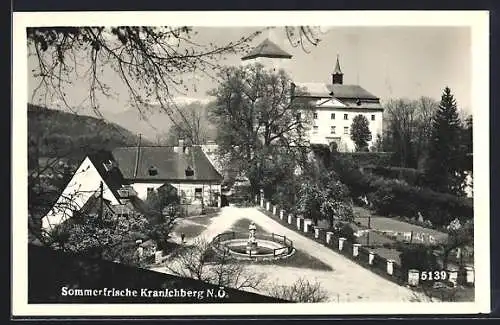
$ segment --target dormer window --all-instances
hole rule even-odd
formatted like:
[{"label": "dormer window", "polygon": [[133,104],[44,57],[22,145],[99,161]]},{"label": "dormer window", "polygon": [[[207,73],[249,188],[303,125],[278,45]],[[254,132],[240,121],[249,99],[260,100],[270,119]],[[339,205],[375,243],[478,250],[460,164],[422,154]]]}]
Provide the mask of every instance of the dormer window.
[{"label": "dormer window", "polygon": [[152,166],[150,166],[148,170],[149,177],[150,176],[156,176],[158,173],[158,171],[156,167]]},{"label": "dormer window", "polygon": [[185,171],[185,175],[186,177],[190,177],[194,176],[194,170],[189,166],[188,166]]},{"label": "dormer window", "polygon": [[106,171],[109,172],[114,166],[113,161],[109,160],[105,162],[103,162],[103,166]]}]

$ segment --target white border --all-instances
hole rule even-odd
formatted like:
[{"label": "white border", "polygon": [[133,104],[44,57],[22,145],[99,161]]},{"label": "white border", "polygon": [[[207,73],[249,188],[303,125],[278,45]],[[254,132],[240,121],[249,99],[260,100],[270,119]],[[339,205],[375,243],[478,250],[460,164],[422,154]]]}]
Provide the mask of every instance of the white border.
[{"label": "white border", "polygon": [[[352,314],[437,314],[490,313],[489,194],[489,11],[361,11],[257,12],[253,11],[239,12],[194,12],[67,12],[13,13],[13,140],[12,182],[13,186],[12,245],[12,312],[13,316],[81,316],[104,315],[126,316],[149,315],[249,315]],[[474,159],[475,259],[475,303],[343,303],[291,304],[256,304],[257,309],[250,304],[231,304],[231,308],[223,304],[198,304],[195,309],[191,304],[135,304],[117,305],[87,304],[27,305],[27,151],[26,141],[27,135],[26,105],[28,101],[27,86],[27,56],[25,28],[29,26],[130,25],[163,25],[166,21],[169,25],[218,26],[255,26],[320,25],[336,27],[357,26],[470,26],[472,38],[472,106],[474,117]]]}]

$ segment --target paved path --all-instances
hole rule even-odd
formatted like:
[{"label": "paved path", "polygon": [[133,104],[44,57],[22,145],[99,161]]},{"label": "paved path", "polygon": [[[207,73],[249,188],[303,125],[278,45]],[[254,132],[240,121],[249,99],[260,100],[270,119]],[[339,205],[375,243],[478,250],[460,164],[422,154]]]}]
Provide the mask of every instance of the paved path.
[{"label": "paved path", "polygon": [[[331,301],[338,301],[342,302],[351,301],[399,302],[408,301],[415,297],[415,293],[408,288],[402,287],[379,276],[362,267],[339,254],[309,238],[305,237],[294,231],[287,228],[264,214],[255,208],[224,207],[219,216],[215,217],[212,222],[199,236],[209,241],[218,234],[230,228],[233,223],[243,218],[250,219],[267,231],[283,235],[292,240],[295,247],[319,259],[332,267],[333,271],[323,271],[301,268],[270,265],[251,265],[247,267],[252,271],[266,273],[268,285],[272,283],[285,284],[291,284],[300,277],[319,281],[324,289],[328,291]],[[153,270],[164,272],[164,268],[157,268]],[[188,240],[188,244],[193,242],[196,238]]]}]

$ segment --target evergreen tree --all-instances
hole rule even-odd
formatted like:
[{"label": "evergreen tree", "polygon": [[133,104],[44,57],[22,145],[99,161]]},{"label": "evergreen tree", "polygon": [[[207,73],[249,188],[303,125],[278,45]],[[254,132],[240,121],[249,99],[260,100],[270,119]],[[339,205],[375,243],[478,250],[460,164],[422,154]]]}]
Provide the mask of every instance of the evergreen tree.
[{"label": "evergreen tree", "polygon": [[367,149],[368,145],[368,141],[371,141],[372,135],[369,129],[369,123],[366,117],[360,114],[355,116],[352,123],[351,128],[351,138],[354,142],[356,147],[356,151],[362,151]]},{"label": "evergreen tree", "polygon": [[466,158],[464,146],[461,142],[463,132],[461,122],[457,110],[456,102],[450,88],[446,87],[443,92],[438,110],[434,115],[433,119],[429,152],[429,158],[427,166],[426,175],[430,186],[437,191],[446,192],[461,196],[464,194],[463,187],[463,183],[465,179],[465,174],[463,166],[463,162]]}]

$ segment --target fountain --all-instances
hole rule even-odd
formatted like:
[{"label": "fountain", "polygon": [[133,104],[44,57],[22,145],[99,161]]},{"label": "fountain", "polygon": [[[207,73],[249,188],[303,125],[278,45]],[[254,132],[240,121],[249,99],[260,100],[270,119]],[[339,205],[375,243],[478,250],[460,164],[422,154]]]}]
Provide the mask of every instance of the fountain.
[{"label": "fountain", "polygon": [[235,259],[244,260],[260,261],[281,259],[289,257],[295,253],[292,241],[284,236],[276,234],[260,234],[257,236],[256,232],[257,228],[253,220],[249,225],[248,230],[248,234],[235,232],[232,231],[219,234],[212,241],[212,247],[217,254],[222,255],[229,255]]},{"label": "fountain", "polygon": [[251,222],[249,226],[249,237],[246,249],[247,254],[252,255],[256,255],[258,252],[258,245],[255,237],[256,227],[255,223],[253,222]]}]

